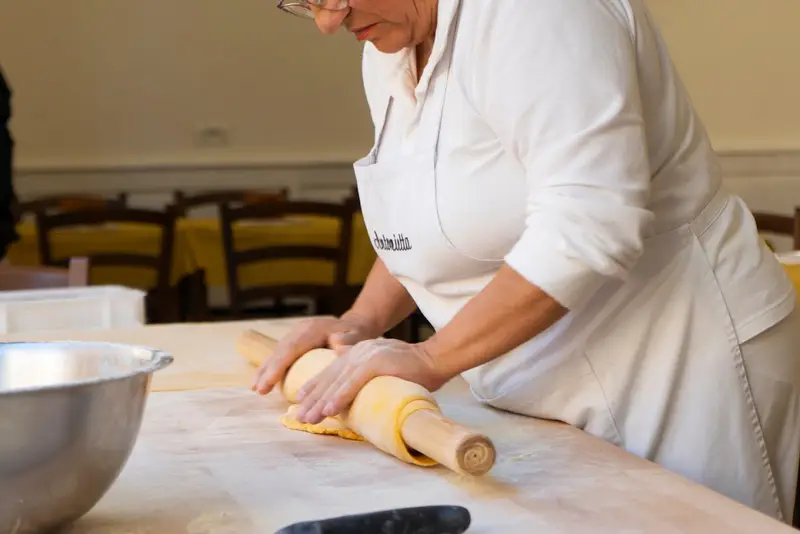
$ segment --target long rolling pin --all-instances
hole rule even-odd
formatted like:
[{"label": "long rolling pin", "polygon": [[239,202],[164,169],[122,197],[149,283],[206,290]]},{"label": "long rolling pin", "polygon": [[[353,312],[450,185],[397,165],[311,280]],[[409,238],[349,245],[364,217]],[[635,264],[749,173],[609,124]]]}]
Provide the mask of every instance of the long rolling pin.
[{"label": "long rolling pin", "polygon": [[[405,420],[401,429],[401,436],[408,447],[426,456],[459,474],[477,476],[487,473],[493,467],[496,457],[496,450],[491,440],[486,436],[471,430],[447,419],[438,411],[426,410],[419,410],[410,414]],[[237,344],[237,351],[251,362],[261,362],[273,352],[277,344],[276,340],[253,330],[247,330],[240,335]]]}]

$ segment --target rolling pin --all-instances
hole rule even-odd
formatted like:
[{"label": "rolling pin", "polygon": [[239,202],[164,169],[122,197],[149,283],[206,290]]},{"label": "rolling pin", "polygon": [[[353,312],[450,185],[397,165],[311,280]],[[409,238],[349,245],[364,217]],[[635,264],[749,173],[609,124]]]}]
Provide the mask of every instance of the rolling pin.
[{"label": "rolling pin", "polygon": [[472,517],[466,508],[459,506],[450,506],[434,505],[414,508],[404,508],[295,523],[279,530],[274,534],[452,534],[461,534],[469,528]]},{"label": "rolling pin", "polygon": [[[412,451],[420,454],[460,474],[476,476],[485,474],[493,467],[496,457],[495,447],[488,437],[449,420],[444,417],[435,405],[432,395],[419,386],[412,386],[424,392],[424,396],[430,400],[414,401],[410,402],[425,402],[434,409],[421,409],[411,412],[402,422],[400,433],[404,445]],[[277,341],[253,330],[246,330],[237,341],[237,351],[252,363],[264,361],[274,350]],[[364,405],[370,401],[359,394],[345,413],[340,414],[340,418],[346,426],[363,435],[370,442],[369,433],[351,423],[351,417],[353,413],[375,412],[374,406]],[[370,381],[381,380],[383,385],[394,387],[403,386],[410,383],[395,377],[377,377]],[[327,349],[315,349],[319,352],[336,353]],[[392,452],[374,442],[372,443],[386,452]],[[384,419],[392,416],[386,412]],[[282,383],[281,390],[286,394]],[[368,388],[365,384],[362,392]],[[287,378],[292,369],[286,373]]]}]

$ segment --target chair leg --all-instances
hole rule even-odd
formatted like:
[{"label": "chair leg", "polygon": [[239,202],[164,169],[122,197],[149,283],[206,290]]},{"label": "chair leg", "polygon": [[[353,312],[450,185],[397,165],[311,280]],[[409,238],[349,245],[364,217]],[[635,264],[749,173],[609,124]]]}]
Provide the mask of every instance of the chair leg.
[{"label": "chair leg", "polygon": [[177,287],[173,287],[166,289],[155,289],[148,292],[145,299],[147,322],[149,324],[163,324],[181,322],[181,306],[179,292]]},{"label": "chair leg", "polygon": [[287,316],[288,312],[287,306],[282,298],[276,298],[273,307],[276,317],[282,318]]},{"label": "chair leg", "polygon": [[422,324],[422,318],[418,310],[415,310],[409,318],[409,326],[410,330],[409,335],[409,343],[416,343],[420,342],[420,331]]},{"label": "chair leg", "polygon": [[395,339],[402,341],[409,342],[410,338],[410,322],[408,318],[396,326],[385,333],[384,336],[388,338]]},{"label": "chair leg", "polygon": [[205,271],[201,269],[190,274],[184,277],[179,281],[178,285],[181,308],[181,320],[191,322],[202,322],[207,321],[210,317],[210,313],[208,299],[208,291],[205,276]]}]

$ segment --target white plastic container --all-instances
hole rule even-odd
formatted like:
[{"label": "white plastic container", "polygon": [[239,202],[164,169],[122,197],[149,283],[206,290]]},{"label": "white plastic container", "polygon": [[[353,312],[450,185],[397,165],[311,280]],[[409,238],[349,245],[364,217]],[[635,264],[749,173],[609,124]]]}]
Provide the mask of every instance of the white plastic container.
[{"label": "white plastic container", "polygon": [[89,286],[83,287],[0,292],[0,334],[11,334],[33,332],[51,332],[67,330],[96,330],[114,328],[129,328],[145,325],[145,291],[118,286]]}]

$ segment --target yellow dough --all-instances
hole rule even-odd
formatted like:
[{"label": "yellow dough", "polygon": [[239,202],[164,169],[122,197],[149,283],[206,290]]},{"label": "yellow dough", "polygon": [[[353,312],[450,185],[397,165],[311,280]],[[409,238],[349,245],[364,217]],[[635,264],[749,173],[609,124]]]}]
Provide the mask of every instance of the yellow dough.
[{"label": "yellow dough", "polygon": [[[383,376],[374,378],[362,388],[347,411],[334,418],[329,418],[316,425],[301,424],[293,416],[298,392],[303,385],[333,362],[337,357],[334,351],[326,349],[316,349],[307,353],[295,362],[287,373],[280,387],[282,394],[292,405],[280,421],[288,428],[320,434],[332,434],[351,439],[364,439],[385,452],[407,463],[423,466],[434,466],[437,462],[408,448],[402,437],[401,430],[407,417],[418,410],[429,410],[438,412],[439,408],[431,394],[422,386],[394,377]],[[251,356],[248,360],[253,365],[261,365]]]},{"label": "yellow dough", "polygon": [[295,414],[300,405],[292,404],[289,408],[285,415],[280,420],[285,427],[294,430],[304,431],[309,433],[325,435],[332,435],[351,440],[364,441],[364,438],[351,430],[337,417],[328,417],[317,424],[302,423],[296,420]]}]

